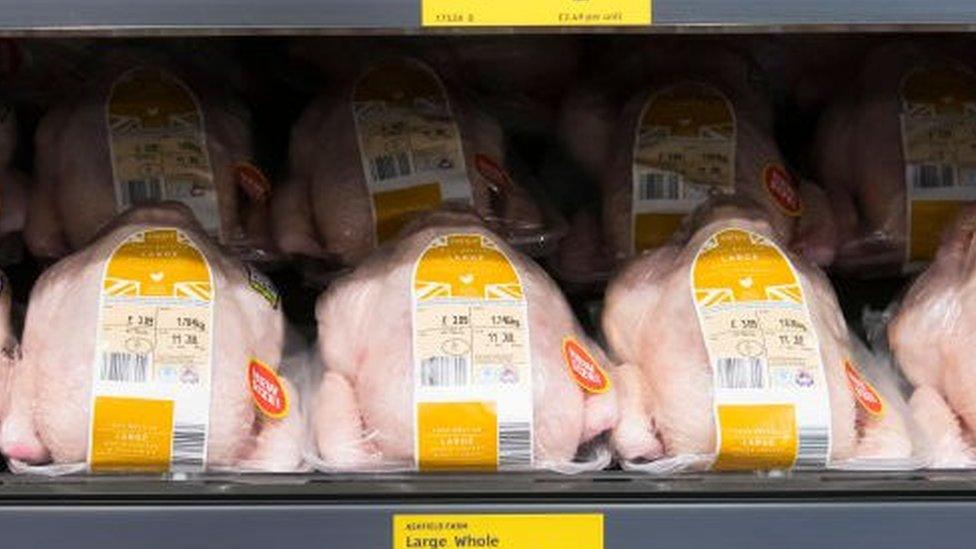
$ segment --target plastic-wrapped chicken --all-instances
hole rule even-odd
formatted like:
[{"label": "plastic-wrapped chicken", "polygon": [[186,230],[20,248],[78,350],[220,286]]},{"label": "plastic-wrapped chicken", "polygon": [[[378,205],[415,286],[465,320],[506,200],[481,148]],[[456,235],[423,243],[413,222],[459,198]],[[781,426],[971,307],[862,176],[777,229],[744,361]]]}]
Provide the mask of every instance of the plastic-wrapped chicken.
[{"label": "plastic-wrapped chicken", "polygon": [[973,286],[976,281],[976,207],[969,206],[946,234],[933,263],[913,284],[902,301],[888,327],[888,344],[898,365],[915,387],[910,403],[917,422],[927,436],[932,448],[932,466],[942,468],[976,467],[976,446],[973,435],[976,424],[976,358],[972,353],[976,322],[972,312]]},{"label": "plastic-wrapped chicken", "polygon": [[316,464],[324,470],[513,470],[546,469],[569,472],[599,468],[609,463],[609,453],[600,435],[613,427],[617,418],[617,398],[601,350],[583,334],[562,294],[540,267],[508,245],[471,214],[439,211],[416,221],[403,234],[328,289],[317,302],[319,351],[326,368],[313,399],[312,422]]},{"label": "plastic-wrapped chicken", "polygon": [[921,464],[921,451],[914,445],[911,419],[893,381],[849,332],[829,282],[819,270],[784,249],[779,235],[760,210],[744,202],[714,201],[701,207],[672,243],[636,258],[615,278],[608,289],[602,323],[611,351],[622,365],[618,370],[621,418],[613,434],[614,447],[628,467],[655,472],[691,469],[882,468],[911,468]]},{"label": "plastic-wrapped chicken", "polygon": [[63,259],[44,272],[32,291],[23,334],[22,357],[14,368],[9,405],[0,430],[0,447],[15,471],[48,474],[113,471],[293,470],[301,465],[304,433],[297,394],[289,381],[277,372],[282,360],[285,324],[275,288],[263,275],[230,256],[209,239],[189,209],[173,202],[131,209],[106,228],[92,244]]},{"label": "plastic-wrapped chicken", "polygon": [[864,58],[855,78],[822,114],[811,150],[818,178],[825,186],[835,213],[838,246],[835,268],[845,273],[863,276],[883,276],[916,269],[933,258],[942,232],[963,206],[976,200],[976,171],[973,167],[976,125],[976,78],[970,53],[942,44],[937,48],[914,42],[896,42],[873,48]]},{"label": "plastic-wrapped chicken", "polygon": [[272,253],[269,225],[270,181],[253,165],[251,114],[210,65],[205,72],[192,63],[179,61],[180,57],[133,50],[119,50],[101,57],[96,73],[78,94],[52,107],[42,119],[35,135],[37,181],[31,197],[25,231],[26,243],[35,256],[54,259],[87,245],[100,229],[126,208],[167,200],[178,201],[188,206],[208,233],[246,258],[267,260]]},{"label": "plastic-wrapped chicken", "polygon": [[[640,62],[623,62],[633,74],[601,89],[588,83],[566,100],[562,138],[585,172],[593,173],[599,179],[603,200],[602,225],[611,254],[617,263],[641,252],[664,245],[681,224],[683,219],[709,196],[732,195],[748,197],[763,208],[769,221],[788,239],[792,239],[805,205],[802,198],[823,196],[810,182],[797,183],[776,144],[773,120],[773,101],[756,77],[756,66],[746,54],[708,42],[664,42],[638,47]],[[818,207],[799,234],[798,249],[814,251],[818,262],[832,259],[832,210]],[[577,246],[573,238],[565,238],[563,247]]]},{"label": "plastic-wrapped chicken", "polygon": [[497,122],[479,110],[460,89],[446,67],[436,72],[418,59],[376,56],[364,63],[365,69],[343,77],[340,83],[312,103],[293,128],[290,152],[290,178],[274,202],[274,231],[279,248],[288,254],[331,259],[352,266],[368,256],[378,245],[392,238],[413,215],[449,204],[471,205],[507,241],[530,248],[544,244],[553,236],[541,209],[529,192],[506,173],[505,138]]}]

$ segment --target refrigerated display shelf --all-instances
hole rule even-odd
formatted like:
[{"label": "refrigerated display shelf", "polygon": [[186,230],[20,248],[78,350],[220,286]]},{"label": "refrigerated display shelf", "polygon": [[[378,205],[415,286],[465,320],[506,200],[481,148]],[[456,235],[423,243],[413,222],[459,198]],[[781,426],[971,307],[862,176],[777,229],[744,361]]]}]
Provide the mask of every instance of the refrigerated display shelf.
[{"label": "refrigerated display shelf", "polygon": [[[191,33],[199,31],[236,31],[250,34],[260,30],[321,32],[331,30],[380,29],[410,32],[421,28],[419,0],[37,0],[0,0],[0,30],[69,33],[85,32],[103,34],[110,32],[121,34],[144,31],[154,33]],[[929,25],[963,30],[976,24],[976,4],[968,0],[866,0],[855,2],[840,0],[653,0],[653,26],[658,27],[696,25],[721,26],[824,26],[881,25],[909,30]]]},{"label": "refrigerated display shelf", "polygon": [[782,477],[747,475],[695,475],[658,479],[617,472],[586,476],[518,475],[501,478],[492,475],[370,476],[253,476],[167,481],[147,478],[49,479],[4,477],[0,490],[0,525],[5,547],[231,547],[330,547],[356,549],[391,547],[393,515],[401,514],[598,513],[604,516],[604,548],[649,547],[665,549],[790,547],[795,548],[874,547],[897,549],[967,547],[976,532],[976,475],[969,473],[853,473],[797,474]]}]

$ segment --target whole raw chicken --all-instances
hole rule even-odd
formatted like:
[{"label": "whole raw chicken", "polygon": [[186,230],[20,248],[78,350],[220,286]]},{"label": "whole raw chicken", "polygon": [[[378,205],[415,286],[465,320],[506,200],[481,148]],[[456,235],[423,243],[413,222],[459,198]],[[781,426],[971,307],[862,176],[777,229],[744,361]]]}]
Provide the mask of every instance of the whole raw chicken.
[{"label": "whole raw chicken", "polygon": [[380,467],[412,468],[415,459],[413,332],[411,289],[414,268],[423,251],[437,238],[450,234],[483,235],[492,239],[507,257],[519,275],[527,307],[534,428],[534,468],[569,468],[581,446],[612,427],[618,415],[615,389],[600,393],[586,392],[572,379],[561,351],[566,336],[577,338],[605,368],[606,363],[597,346],[587,340],[554,282],[537,265],[508,246],[470,214],[441,212],[422,218],[406,229],[399,240],[362,263],[353,273],[330,287],[317,301],[318,347],[327,369],[314,397],[313,430],[319,457],[328,468],[358,470]]},{"label": "whole raw chicken", "polygon": [[[733,228],[747,230],[777,242],[782,237],[766,219],[762,211],[748,205],[719,201],[701,207],[690,220],[687,234],[668,245],[636,258],[613,280],[607,292],[602,323],[611,351],[622,365],[618,370],[621,417],[612,437],[616,451],[627,461],[655,460],[663,457],[712,456],[716,453],[716,423],[713,407],[713,374],[691,292],[691,270],[702,243],[721,230]],[[881,418],[861,410],[845,379],[845,361],[857,361],[856,350],[829,282],[819,270],[795,256],[788,256],[796,271],[819,342],[819,353],[825,371],[830,403],[831,449],[828,464],[853,459],[900,459],[912,456],[912,443],[900,412],[892,405]],[[877,385],[888,401],[893,398]]]},{"label": "whole raw chicken", "polygon": [[[211,356],[211,386],[206,467],[211,470],[235,467],[265,470],[292,470],[300,464],[303,438],[297,403],[284,419],[272,420],[258,412],[246,379],[250,360],[257,359],[275,369],[281,362],[285,323],[280,308],[253,288],[253,274],[241,261],[226,255],[205,234],[188,209],[180,204],[165,202],[156,206],[135,208],[118,217],[92,244],[61,260],[44,272],[32,290],[23,336],[23,355],[16,365],[10,392],[11,402],[0,432],[0,449],[17,466],[50,464],[83,467],[88,454],[93,377],[100,312],[100,299],[107,262],[120,243],[141,230],[175,227],[188,235],[210,265],[214,291]],[[294,390],[283,380],[290,397],[297,398]]]},{"label": "whole raw chicken", "polygon": [[[635,146],[648,101],[655,95],[681,87],[707,90],[708,95],[716,92],[729,101],[734,129],[733,164],[729,177],[734,181],[734,193],[751,199],[764,209],[767,217],[787,239],[791,239],[808,195],[818,198],[817,190],[808,181],[797,185],[775,142],[772,102],[761,82],[757,81],[755,66],[744,53],[708,42],[656,42],[636,47],[639,60],[625,59],[620,62],[627,69],[625,74],[598,84],[585,84],[569,95],[564,104],[561,127],[563,142],[585,172],[599,178],[603,196],[603,224],[610,251],[617,262],[630,257],[644,246],[636,243],[634,209]],[[816,253],[813,259],[818,263],[831,260],[832,220],[829,209],[815,208],[815,220],[805,224],[801,248]],[[703,200],[705,196],[726,191],[704,185],[696,177],[676,168],[697,191],[680,198]],[[778,199],[767,189],[767,179],[776,173],[781,194]],[[667,227],[663,224],[652,232],[662,231],[648,247],[658,246],[667,236]],[[678,214],[674,223],[687,211],[687,205],[672,211]],[[678,119],[678,125],[694,122],[688,119]],[[563,245],[571,247],[575,244],[567,239]]]},{"label": "whole raw chicken", "polygon": [[976,448],[973,437],[976,421],[976,362],[971,352],[976,324],[972,306],[976,281],[976,208],[969,207],[947,233],[933,263],[913,284],[888,327],[888,341],[897,363],[916,388],[910,402],[918,424],[929,437],[933,452],[933,465],[941,467],[972,466],[976,461]]},{"label": "whole raw chicken", "polygon": [[[873,48],[863,59],[857,74],[849,86],[844,86],[821,115],[811,148],[812,162],[817,178],[825,187],[834,212],[838,246],[835,267],[843,272],[866,276],[896,274],[907,262],[932,259],[928,251],[922,250],[908,254],[908,186],[906,180],[906,158],[902,133],[903,101],[903,85],[914,70],[933,68],[972,71],[973,64],[963,61],[968,57],[951,47],[937,48],[914,42],[909,43],[897,42]],[[957,211],[940,210],[929,223],[917,222],[926,232],[924,248],[934,250],[940,232]],[[961,93],[967,97],[949,97],[956,92],[934,90],[930,93],[946,93],[932,102],[970,101],[976,89],[969,89]],[[965,175],[959,172],[953,185],[966,186]],[[913,186],[940,187],[946,183],[925,182]],[[963,84],[971,86],[972,78]]]},{"label": "whole raw chicken", "polygon": [[[211,175],[216,197],[214,219],[200,221],[224,244],[236,247],[248,257],[257,258],[270,249],[268,182],[246,166],[252,161],[252,135],[250,113],[216,75],[202,77],[200,72],[164,56],[138,51],[119,50],[101,58],[98,72],[77,95],[51,108],[40,122],[35,135],[35,163],[37,182],[30,199],[25,238],[30,251],[38,257],[57,258],[86,245],[122,208],[117,202],[114,178],[112,138],[107,123],[107,102],[117,83],[150,74],[177,79],[192,96],[202,116],[204,150],[202,155],[210,168],[187,164],[180,169]],[[149,101],[162,101],[147,108],[145,132],[152,131],[152,114],[174,97],[160,95],[173,90],[159,86],[141,91]],[[199,189],[183,190],[170,172],[166,186],[168,193],[189,193],[185,196],[166,195],[163,199],[186,201],[199,195]],[[129,189],[131,202],[136,205],[158,201],[157,191]],[[168,124],[187,122],[168,119]]]},{"label": "whole raw chicken", "polygon": [[[274,235],[279,248],[285,253],[315,257],[333,257],[345,264],[355,264],[371,253],[382,238],[377,229],[377,217],[362,160],[352,99],[360,79],[368,73],[371,79],[381,78],[386,66],[395,71],[419,69],[433,75],[430,68],[415,59],[402,58],[369,64],[367,70],[358,72],[312,102],[293,128],[290,152],[290,178],[275,198],[273,206]],[[505,173],[505,142],[501,126],[477,109],[459,90],[453,78],[442,69],[438,77],[459,132],[463,159],[474,208],[507,238],[516,242],[539,232],[544,227],[540,211],[528,192]],[[392,219],[393,226],[399,226],[411,216],[430,207],[405,204]],[[423,163],[418,151],[412,151],[413,165]],[[428,182],[437,180],[442,176],[432,171]],[[404,82],[390,82],[389,86],[404,86]]]}]

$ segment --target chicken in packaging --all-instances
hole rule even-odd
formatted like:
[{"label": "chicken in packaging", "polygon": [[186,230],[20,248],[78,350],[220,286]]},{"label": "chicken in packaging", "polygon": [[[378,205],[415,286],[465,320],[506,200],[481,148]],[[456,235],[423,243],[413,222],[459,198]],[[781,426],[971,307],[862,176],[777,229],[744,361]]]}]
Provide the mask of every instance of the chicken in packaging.
[{"label": "chicken in packaging", "polygon": [[896,363],[913,387],[909,403],[916,420],[932,448],[931,466],[937,468],[975,468],[976,460],[976,359],[972,353],[976,322],[969,308],[976,272],[976,206],[968,206],[947,231],[932,263],[913,283],[898,305],[887,327],[887,343]]},{"label": "chicken in packaging", "polygon": [[934,258],[942,232],[961,209],[976,200],[976,77],[970,53],[947,40],[937,45],[917,41],[889,43],[874,47],[863,58],[857,76],[821,115],[811,151],[818,179],[825,185],[836,221],[838,249],[834,268],[840,273],[862,277],[888,276],[917,271]]},{"label": "chicken in packaging", "polygon": [[274,256],[269,224],[272,185],[253,159],[251,114],[233,86],[236,75],[233,64],[194,50],[187,54],[174,51],[119,48],[100,55],[92,76],[76,94],[53,105],[42,118],[35,135],[36,184],[31,195],[24,237],[31,252],[41,258],[58,258],[83,247],[118,214],[132,207],[166,201],[178,201],[189,207],[206,232],[243,259],[268,260]]},{"label": "chicken in packaging", "polygon": [[176,202],[130,209],[101,231],[92,243],[57,262],[43,273],[32,290],[23,333],[23,344],[7,389],[8,401],[0,430],[0,447],[14,472],[52,475],[74,473],[193,473],[219,471],[290,471],[302,467],[305,430],[299,396],[292,382],[281,371],[287,329],[276,288],[262,273],[221,249],[209,236],[189,208]]},{"label": "chicken in packaging", "polygon": [[14,158],[18,148],[18,121],[13,105],[0,103],[0,263],[11,264],[22,259],[22,243],[20,235],[24,227],[27,209],[28,195],[31,185],[28,177],[14,165]]},{"label": "chicken in packaging", "polygon": [[317,300],[318,353],[326,368],[310,399],[311,447],[309,460],[322,471],[501,471],[552,470],[567,473],[600,469],[610,463],[606,434],[617,421],[617,397],[611,370],[602,350],[584,334],[558,288],[541,268],[468,212],[438,211],[412,222],[398,239],[390,242],[333,285]]},{"label": "chicken in packaging", "polygon": [[611,441],[626,469],[658,473],[686,470],[879,469],[909,469],[923,466],[927,454],[891,372],[850,333],[826,275],[785,247],[783,237],[762,208],[739,199],[713,199],[698,209],[670,243],[631,261],[609,286],[601,325],[614,359],[621,365],[616,372],[621,414]]},{"label": "chicken in packaging", "polygon": [[290,154],[290,176],[273,202],[274,235],[280,250],[295,257],[319,259],[337,266],[355,266],[380,245],[394,238],[410,218],[445,205],[472,206],[505,241],[533,254],[550,246],[560,233],[556,215],[510,172],[506,157],[506,138],[499,123],[476,106],[447,66],[434,67],[419,59],[377,54],[368,56],[357,70],[340,76],[339,82],[311,103],[292,130]]},{"label": "chicken in packaging", "polygon": [[[830,211],[805,212],[804,195],[823,196],[810,183],[798,181],[777,147],[773,121],[773,103],[754,62],[744,53],[706,42],[662,42],[638,48],[641,60],[623,64],[631,73],[603,91],[589,83],[566,101],[563,140],[585,171],[595,173],[602,197],[602,227],[606,244],[615,263],[666,244],[687,215],[710,196],[746,196],[762,207],[768,220],[790,240],[805,213],[817,219],[806,224],[798,248],[816,252],[818,259],[826,254],[819,248],[830,247],[832,236]],[[571,272],[570,278],[579,279],[572,266],[557,266],[555,270]],[[574,238],[565,238],[562,246],[576,247]],[[606,268],[593,273],[601,277]]]}]

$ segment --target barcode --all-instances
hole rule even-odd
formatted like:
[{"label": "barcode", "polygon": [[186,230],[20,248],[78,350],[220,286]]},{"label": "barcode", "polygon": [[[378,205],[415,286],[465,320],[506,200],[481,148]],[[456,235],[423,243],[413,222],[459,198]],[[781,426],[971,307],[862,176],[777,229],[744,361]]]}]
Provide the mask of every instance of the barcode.
[{"label": "barcode", "polygon": [[917,164],[909,167],[909,178],[914,188],[933,188],[952,187],[956,186],[955,168],[950,164]]},{"label": "barcode", "polygon": [[810,467],[821,468],[826,465],[827,458],[829,451],[829,428],[825,426],[823,427],[801,427],[799,431],[796,466],[799,467]]},{"label": "barcode", "polygon": [[125,182],[123,186],[123,203],[131,205],[158,202],[162,200],[163,194],[162,182],[158,181],[134,180]]},{"label": "barcode", "polygon": [[99,379],[105,381],[128,382],[143,383],[147,381],[147,377],[149,365],[149,355],[143,354],[116,352],[103,353],[99,373]]},{"label": "barcode", "polygon": [[455,386],[463,386],[468,384],[468,361],[466,356],[436,356],[424,359],[421,364],[421,385],[428,387]]},{"label": "barcode", "polygon": [[373,178],[380,181],[408,175],[412,173],[409,157],[407,152],[400,152],[378,156],[371,159]]},{"label": "barcode", "polygon": [[203,459],[206,439],[206,425],[198,424],[176,423],[174,427],[172,461],[172,468],[202,468],[204,463]]},{"label": "barcode", "polygon": [[765,361],[760,358],[730,358],[719,358],[715,364],[715,369],[718,380],[718,387],[725,389],[759,389],[765,387]]},{"label": "barcode", "polygon": [[532,452],[531,427],[528,422],[501,422],[499,426],[499,438],[498,442],[499,454],[499,469],[505,469],[528,467],[532,465]]},{"label": "barcode", "polygon": [[642,175],[639,187],[639,200],[676,200],[680,198],[681,182],[681,178],[678,174],[669,172],[650,172]]}]

